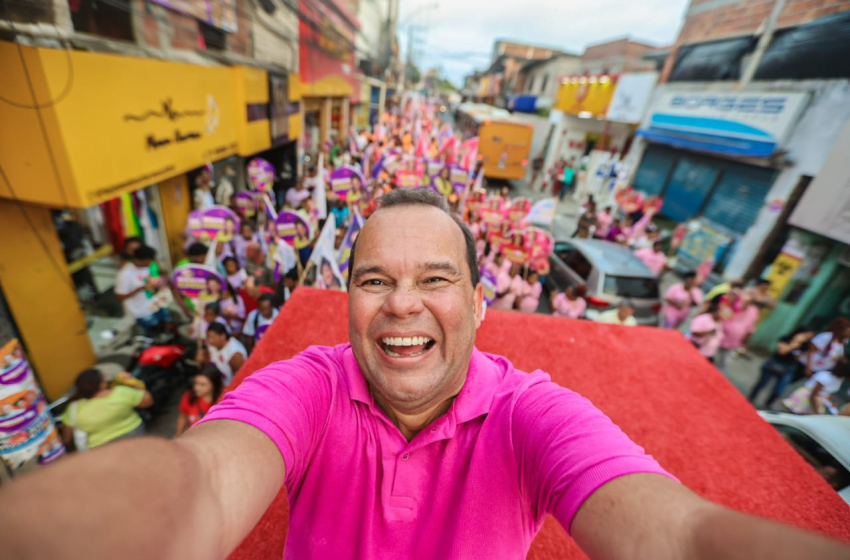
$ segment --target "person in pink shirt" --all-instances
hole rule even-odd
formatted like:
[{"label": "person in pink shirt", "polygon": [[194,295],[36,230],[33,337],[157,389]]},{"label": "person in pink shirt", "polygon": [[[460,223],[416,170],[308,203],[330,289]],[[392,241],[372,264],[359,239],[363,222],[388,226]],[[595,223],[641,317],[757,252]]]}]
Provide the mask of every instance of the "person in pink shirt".
[{"label": "person in pink shirt", "polygon": [[749,295],[744,293],[741,297],[741,308],[730,317],[722,320],[721,325],[722,337],[717,355],[717,364],[719,369],[725,370],[729,355],[733,352],[745,347],[750,337],[755,330],[760,314],[759,307],[753,303]]},{"label": "person in pink shirt", "polygon": [[[0,486],[0,504],[63,504],[67,507],[0,507],[0,542],[18,558],[224,559],[243,541],[284,487],[289,504],[284,559],[434,559],[445,560],[525,558],[546,517],[552,515],[590,558],[623,559],[846,559],[850,547],[813,534],[733,511],[712,503],[682,485],[587,399],[552,382],[547,373],[517,371],[506,358],[476,350],[475,340],[485,306],[470,232],[450,215],[443,198],[427,189],[398,189],[384,196],[382,205],[364,225],[350,259],[348,310],[350,342],[333,347],[310,347],[289,360],[275,362],[253,373],[178,439],[134,438],[84,452]],[[110,538],[91,538],[92,526]]]},{"label": "person in pink shirt", "polygon": [[587,308],[587,304],[583,297],[586,292],[586,286],[582,284],[577,286],[568,286],[565,291],[558,293],[553,293],[551,303],[552,315],[558,317],[563,317],[575,319],[580,319],[584,317]]},{"label": "person in pink shirt", "polygon": [[520,291],[518,295],[518,304],[520,312],[531,313],[536,312],[539,306],[539,301],[542,290],[539,274],[532,270],[528,275],[527,280],[521,282],[520,287]]},{"label": "person in pink shirt", "polygon": [[614,221],[614,217],[611,206],[607,206],[602,210],[597,213],[597,222],[596,229],[594,233],[594,237],[602,239],[606,239],[610,231]]},{"label": "person in pink shirt", "polygon": [[639,249],[634,253],[654,274],[659,275],[665,270],[667,262],[667,258],[663,251],[663,245],[659,240],[653,244],[652,248]]},{"label": "person in pink shirt", "polygon": [[707,313],[696,316],[692,321],[689,329],[688,338],[697,348],[701,354],[713,363],[721,342],[723,336],[719,310],[716,305],[712,304]]},{"label": "person in pink shirt", "polygon": [[672,285],[664,294],[663,315],[665,328],[677,329],[686,321],[692,308],[697,307],[703,302],[703,294],[699,287],[696,286],[696,273],[691,271],[684,274],[683,282]]},{"label": "person in pink shirt", "polygon": [[502,263],[497,274],[496,299],[490,307],[494,309],[507,310],[513,310],[514,308],[517,296],[521,288],[521,282],[525,282],[518,275],[518,267],[514,266],[507,267],[503,265],[506,261],[502,255],[498,254],[496,259],[500,259]]}]

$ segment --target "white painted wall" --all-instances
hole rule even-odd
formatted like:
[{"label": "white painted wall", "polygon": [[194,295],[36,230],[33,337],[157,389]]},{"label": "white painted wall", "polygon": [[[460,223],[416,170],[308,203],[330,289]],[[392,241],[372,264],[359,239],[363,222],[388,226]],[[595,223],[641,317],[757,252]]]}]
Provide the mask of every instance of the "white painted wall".
[{"label": "white painted wall", "polygon": [[254,57],[259,60],[282,67],[291,72],[299,72],[299,22],[297,14],[282,3],[276,3],[277,8],[271,16],[259,7],[255,10],[255,16],[252,25],[254,49]]}]

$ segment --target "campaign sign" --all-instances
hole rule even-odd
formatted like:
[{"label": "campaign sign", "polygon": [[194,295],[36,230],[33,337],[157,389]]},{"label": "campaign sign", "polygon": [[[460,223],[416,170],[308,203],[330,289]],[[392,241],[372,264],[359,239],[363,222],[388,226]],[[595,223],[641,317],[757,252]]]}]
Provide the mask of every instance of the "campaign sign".
[{"label": "campaign sign", "polygon": [[362,192],[365,184],[365,178],[360,170],[351,166],[345,166],[332,171],[330,181],[333,192],[343,200],[347,200],[347,193],[354,188]]},{"label": "campaign sign", "polygon": [[467,188],[470,179],[468,171],[458,165],[452,165],[450,168],[450,178],[456,194],[460,194]]},{"label": "campaign sign", "polygon": [[508,217],[511,222],[519,222],[523,220],[527,217],[533,206],[533,202],[528,198],[524,197],[513,199],[508,208]]},{"label": "campaign sign", "polygon": [[440,171],[445,165],[444,163],[438,160],[428,160],[426,164],[427,168],[427,175],[430,177],[434,175],[437,175]]},{"label": "campaign sign", "polygon": [[10,469],[18,469],[31,460],[37,457],[40,465],[64,455],[65,450],[60,438],[56,437],[56,432],[52,417],[47,409],[47,404],[37,384],[18,340],[14,339],[0,347],[0,460]]},{"label": "campaign sign", "polygon": [[547,231],[536,227],[531,227],[528,234],[531,244],[531,258],[534,259],[548,258],[554,249],[554,240],[551,234]]},{"label": "campaign sign", "polygon": [[396,183],[399,188],[415,188],[420,186],[422,180],[420,175],[411,170],[399,170],[396,174]]},{"label": "campaign sign", "polygon": [[466,205],[471,211],[477,211],[482,208],[486,200],[486,192],[482,191],[476,191],[469,194],[467,198]]},{"label": "campaign sign", "polygon": [[206,210],[190,212],[187,222],[187,228],[192,236],[202,241],[209,241],[217,237],[223,241],[228,241],[234,238],[239,230],[240,220],[236,213],[228,208],[221,206],[216,206]]},{"label": "campaign sign", "polygon": [[531,258],[530,246],[521,246],[514,243],[511,243],[500,246],[500,250],[506,259],[515,264],[526,264]]},{"label": "campaign sign", "polygon": [[256,213],[256,200],[252,192],[242,191],[233,196],[233,200],[238,213],[244,218],[252,218]]},{"label": "campaign sign", "polygon": [[489,229],[500,227],[504,220],[504,216],[501,210],[497,210],[489,207],[484,207],[480,209],[482,221],[487,225]]},{"label": "campaign sign", "polygon": [[295,212],[289,211],[281,211],[275,221],[276,231],[279,237],[291,246],[296,246],[296,242],[299,241],[298,246],[311,239],[311,231],[308,223],[302,216]]},{"label": "campaign sign", "polygon": [[269,162],[261,158],[254,158],[249,163],[247,167],[247,172],[250,183],[255,191],[266,192],[272,190],[274,182],[275,172],[274,166]]},{"label": "campaign sign", "polygon": [[191,299],[197,299],[201,293],[207,291],[207,284],[209,279],[215,278],[224,286],[225,282],[224,278],[216,271],[203,265],[187,264],[176,268],[172,275],[172,281],[180,293]]},{"label": "campaign sign", "polygon": [[497,277],[490,271],[481,267],[480,272],[480,281],[482,285],[484,298],[485,302],[490,305],[495,301],[497,292]]}]

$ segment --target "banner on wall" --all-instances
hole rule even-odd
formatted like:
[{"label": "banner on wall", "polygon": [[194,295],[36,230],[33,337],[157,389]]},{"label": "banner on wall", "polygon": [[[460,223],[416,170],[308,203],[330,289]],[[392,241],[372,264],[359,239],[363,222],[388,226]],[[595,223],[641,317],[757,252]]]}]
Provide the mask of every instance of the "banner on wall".
[{"label": "banner on wall", "polygon": [[53,462],[65,454],[65,449],[47,406],[46,400],[36,382],[32,371],[18,340],[14,339],[0,347],[0,428],[0,458],[8,468],[15,471],[34,459],[41,465]]}]

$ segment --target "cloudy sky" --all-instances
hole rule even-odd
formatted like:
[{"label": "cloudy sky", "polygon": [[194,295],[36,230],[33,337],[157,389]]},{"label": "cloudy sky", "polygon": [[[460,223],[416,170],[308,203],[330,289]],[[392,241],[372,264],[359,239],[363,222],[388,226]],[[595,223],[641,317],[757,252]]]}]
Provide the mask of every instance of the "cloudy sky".
[{"label": "cloudy sky", "polygon": [[459,85],[464,75],[474,70],[488,67],[490,52],[495,39],[509,39],[552,47],[580,54],[586,45],[626,36],[657,45],[669,45],[676,37],[687,0],[507,0],[437,0],[437,9],[427,9],[435,0],[400,0],[399,34],[403,57],[407,52],[409,22],[415,26],[415,50],[420,68],[442,67],[444,74]]}]

